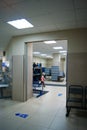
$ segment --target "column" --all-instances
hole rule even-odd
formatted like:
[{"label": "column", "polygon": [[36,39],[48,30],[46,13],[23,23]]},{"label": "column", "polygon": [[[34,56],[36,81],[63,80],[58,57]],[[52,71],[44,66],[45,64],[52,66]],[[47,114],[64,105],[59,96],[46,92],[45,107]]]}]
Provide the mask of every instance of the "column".
[{"label": "column", "polygon": [[58,53],[53,53],[53,66],[59,66],[60,68],[61,57],[62,56]]}]

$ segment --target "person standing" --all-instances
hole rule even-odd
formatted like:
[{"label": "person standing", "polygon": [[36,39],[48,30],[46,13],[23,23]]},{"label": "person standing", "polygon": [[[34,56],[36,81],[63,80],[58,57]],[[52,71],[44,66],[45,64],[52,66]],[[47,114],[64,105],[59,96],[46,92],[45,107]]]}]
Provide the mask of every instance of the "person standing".
[{"label": "person standing", "polygon": [[44,74],[42,74],[41,79],[42,91],[43,89],[44,86],[45,88],[45,79]]}]

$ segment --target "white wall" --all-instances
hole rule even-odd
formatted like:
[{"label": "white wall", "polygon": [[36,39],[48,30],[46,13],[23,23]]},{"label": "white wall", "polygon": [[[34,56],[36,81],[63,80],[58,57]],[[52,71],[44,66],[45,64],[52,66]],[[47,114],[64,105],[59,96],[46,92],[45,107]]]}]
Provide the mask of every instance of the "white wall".
[{"label": "white wall", "polygon": [[20,39],[17,40],[17,38],[12,38],[8,46],[7,45],[6,54],[6,58],[10,63],[10,70],[12,70],[12,56],[19,55],[24,55],[24,41]]},{"label": "white wall", "polygon": [[44,40],[54,40],[52,39],[60,40],[65,39],[63,40],[68,40],[68,52],[75,52],[73,53],[77,52],[75,53],[80,52],[87,52],[87,46],[86,42],[87,38],[87,29],[75,29],[77,30],[72,29],[74,30],[60,31],[59,31],[47,33],[27,35],[25,36],[13,37],[9,44],[9,47],[8,45],[7,51],[8,55],[13,55],[24,54],[24,43],[27,42],[43,41]]},{"label": "white wall", "polygon": [[47,59],[46,62],[46,66],[47,68],[51,68],[51,67],[53,64],[53,59]]},{"label": "white wall", "polygon": [[73,84],[78,84],[84,86],[86,86],[87,84],[87,53],[70,53],[68,56],[68,85]]},{"label": "white wall", "polygon": [[42,67],[46,67],[46,59],[45,58],[41,58],[39,57],[33,56],[33,62],[37,63],[41,63],[42,65]]}]

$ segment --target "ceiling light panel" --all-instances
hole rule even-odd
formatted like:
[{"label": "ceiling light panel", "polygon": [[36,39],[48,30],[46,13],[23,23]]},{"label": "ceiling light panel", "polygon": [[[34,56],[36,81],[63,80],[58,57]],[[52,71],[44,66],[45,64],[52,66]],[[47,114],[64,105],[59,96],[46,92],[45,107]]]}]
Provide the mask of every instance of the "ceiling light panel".
[{"label": "ceiling light panel", "polygon": [[41,56],[46,56],[48,54],[41,54]]},{"label": "ceiling light panel", "polygon": [[33,52],[33,54],[40,54],[40,52]]},{"label": "ceiling light panel", "polygon": [[62,51],[58,51],[61,53],[66,53],[68,52],[64,50]]},{"label": "ceiling light panel", "polygon": [[9,24],[13,26],[18,29],[21,29],[35,27],[25,19],[20,19],[16,20],[7,22]]},{"label": "ceiling light panel", "polygon": [[45,57],[49,58],[53,58],[54,57],[48,55]]},{"label": "ceiling light panel", "polygon": [[53,40],[51,41],[44,41],[45,44],[52,44],[57,42]]},{"label": "ceiling light panel", "polygon": [[61,47],[53,47],[53,49],[63,49],[63,47],[59,46]]}]

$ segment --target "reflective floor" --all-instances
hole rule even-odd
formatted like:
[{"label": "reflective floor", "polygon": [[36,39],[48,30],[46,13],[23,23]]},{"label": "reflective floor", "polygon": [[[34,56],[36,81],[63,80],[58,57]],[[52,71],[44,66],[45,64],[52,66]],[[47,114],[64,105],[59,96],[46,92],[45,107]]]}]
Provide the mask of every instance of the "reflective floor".
[{"label": "reflective floor", "polygon": [[[49,91],[49,92],[37,98],[34,95],[32,98],[25,102],[24,103],[22,102],[13,101],[9,99],[0,99],[0,130],[86,130],[87,128],[87,120],[86,111],[85,113],[81,111],[77,112],[74,110],[71,111],[69,117],[66,117],[66,87],[59,86],[61,87],[55,86],[47,86],[44,88],[44,92],[45,90]],[[26,118],[22,116],[16,115],[17,114],[26,114],[28,115]]]}]

